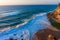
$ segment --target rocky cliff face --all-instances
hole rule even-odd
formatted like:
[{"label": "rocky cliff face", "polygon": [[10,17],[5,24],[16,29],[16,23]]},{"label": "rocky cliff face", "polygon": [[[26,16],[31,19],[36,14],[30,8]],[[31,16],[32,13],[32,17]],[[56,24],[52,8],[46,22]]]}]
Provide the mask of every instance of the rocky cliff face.
[{"label": "rocky cliff face", "polygon": [[59,4],[56,9],[52,12],[49,12],[47,16],[48,16],[49,22],[50,20],[51,25],[58,29],[60,29],[60,4]]},{"label": "rocky cliff face", "polygon": [[53,14],[54,15],[56,19],[60,20],[60,2]]}]

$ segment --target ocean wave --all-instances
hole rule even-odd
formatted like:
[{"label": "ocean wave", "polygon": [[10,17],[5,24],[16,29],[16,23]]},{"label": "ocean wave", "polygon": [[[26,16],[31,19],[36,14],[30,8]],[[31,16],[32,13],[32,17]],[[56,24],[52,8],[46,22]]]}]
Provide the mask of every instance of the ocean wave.
[{"label": "ocean wave", "polygon": [[36,13],[32,11],[12,11],[8,13],[2,13],[0,17],[0,28],[6,27],[13,26],[20,24],[24,23],[23,24],[23,26],[25,22],[27,22],[33,18],[37,16],[40,16],[44,14],[45,13],[37,13],[39,12]]},{"label": "ocean wave", "polygon": [[[18,27],[22,26],[26,24],[30,21],[36,18],[37,17],[42,16],[48,13],[46,12],[44,13],[40,13],[33,16],[29,19],[25,20],[25,22],[16,26],[17,27]],[[43,22],[48,24],[48,22],[44,22],[46,21]]]},{"label": "ocean wave", "polygon": [[0,13],[0,18],[6,17],[7,16],[16,15],[20,12],[11,12],[9,13]]}]

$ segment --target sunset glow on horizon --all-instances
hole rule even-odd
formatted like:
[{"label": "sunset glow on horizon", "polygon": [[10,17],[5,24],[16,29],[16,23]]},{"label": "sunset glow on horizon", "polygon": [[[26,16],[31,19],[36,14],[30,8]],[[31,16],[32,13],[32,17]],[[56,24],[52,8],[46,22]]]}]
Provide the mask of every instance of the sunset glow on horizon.
[{"label": "sunset glow on horizon", "polygon": [[60,3],[60,0],[0,0],[0,5],[19,5],[30,4],[55,4]]}]

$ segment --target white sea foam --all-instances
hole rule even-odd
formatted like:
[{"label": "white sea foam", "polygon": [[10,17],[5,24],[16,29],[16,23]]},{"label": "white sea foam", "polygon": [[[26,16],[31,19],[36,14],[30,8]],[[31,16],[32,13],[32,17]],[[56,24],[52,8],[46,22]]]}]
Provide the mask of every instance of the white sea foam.
[{"label": "white sea foam", "polygon": [[6,17],[7,16],[16,15],[20,12],[12,12],[8,13],[2,13],[0,14],[0,18]]},{"label": "white sea foam", "polygon": [[30,19],[25,19],[24,22],[25,23],[19,24],[15,27],[17,28],[24,25],[28,23],[29,20],[32,20]]},{"label": "white sea foam", "polygon": [[[30,19],[26,19],[25,18],[24,23],[19,24],[16,26],[15,27],[17,28],[28,23],[28,22],[36,17],[45,15],[46,14],[48,13],[40,13],[36,15],[31,17]],[[4,24],[4,25],[8,25],[9,24]],[[14,23],[15,23],[15,22],[14,21]],[[46,23],[46,22],[45,21],[45,23]],[[47,24],[48,24],[48,23],[47,22]],[[3,25],[2,25],[2,26],[3,26]]]},{"label": "white sea foam", "polygon": [[[17,28],[28,23],[28,21],[32,20],[33,19],[38,16],[42,16],[48,13],[40,13],[35,16],[33,16],[29,19],[26,19],[24,22],[24,23],[17,25],[16,28]],[[46,23],[46,22],[45,21],[45,23]]]},{"label": "white sea foam", "polygon": [[11,28],[9,27],[5,28],[1,29],[0,27],[0,33],[1,33],[8,30],[9,29]]}]

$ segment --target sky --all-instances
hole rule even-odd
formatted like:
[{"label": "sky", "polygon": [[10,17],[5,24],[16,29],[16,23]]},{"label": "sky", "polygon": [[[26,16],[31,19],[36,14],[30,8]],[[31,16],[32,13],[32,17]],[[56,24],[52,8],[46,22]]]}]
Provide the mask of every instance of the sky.
[{"label": "sky", "polygon": [[35,4],[56,4],[60,3],[60,0],[0,0],[0,5],[24,5]]}]

